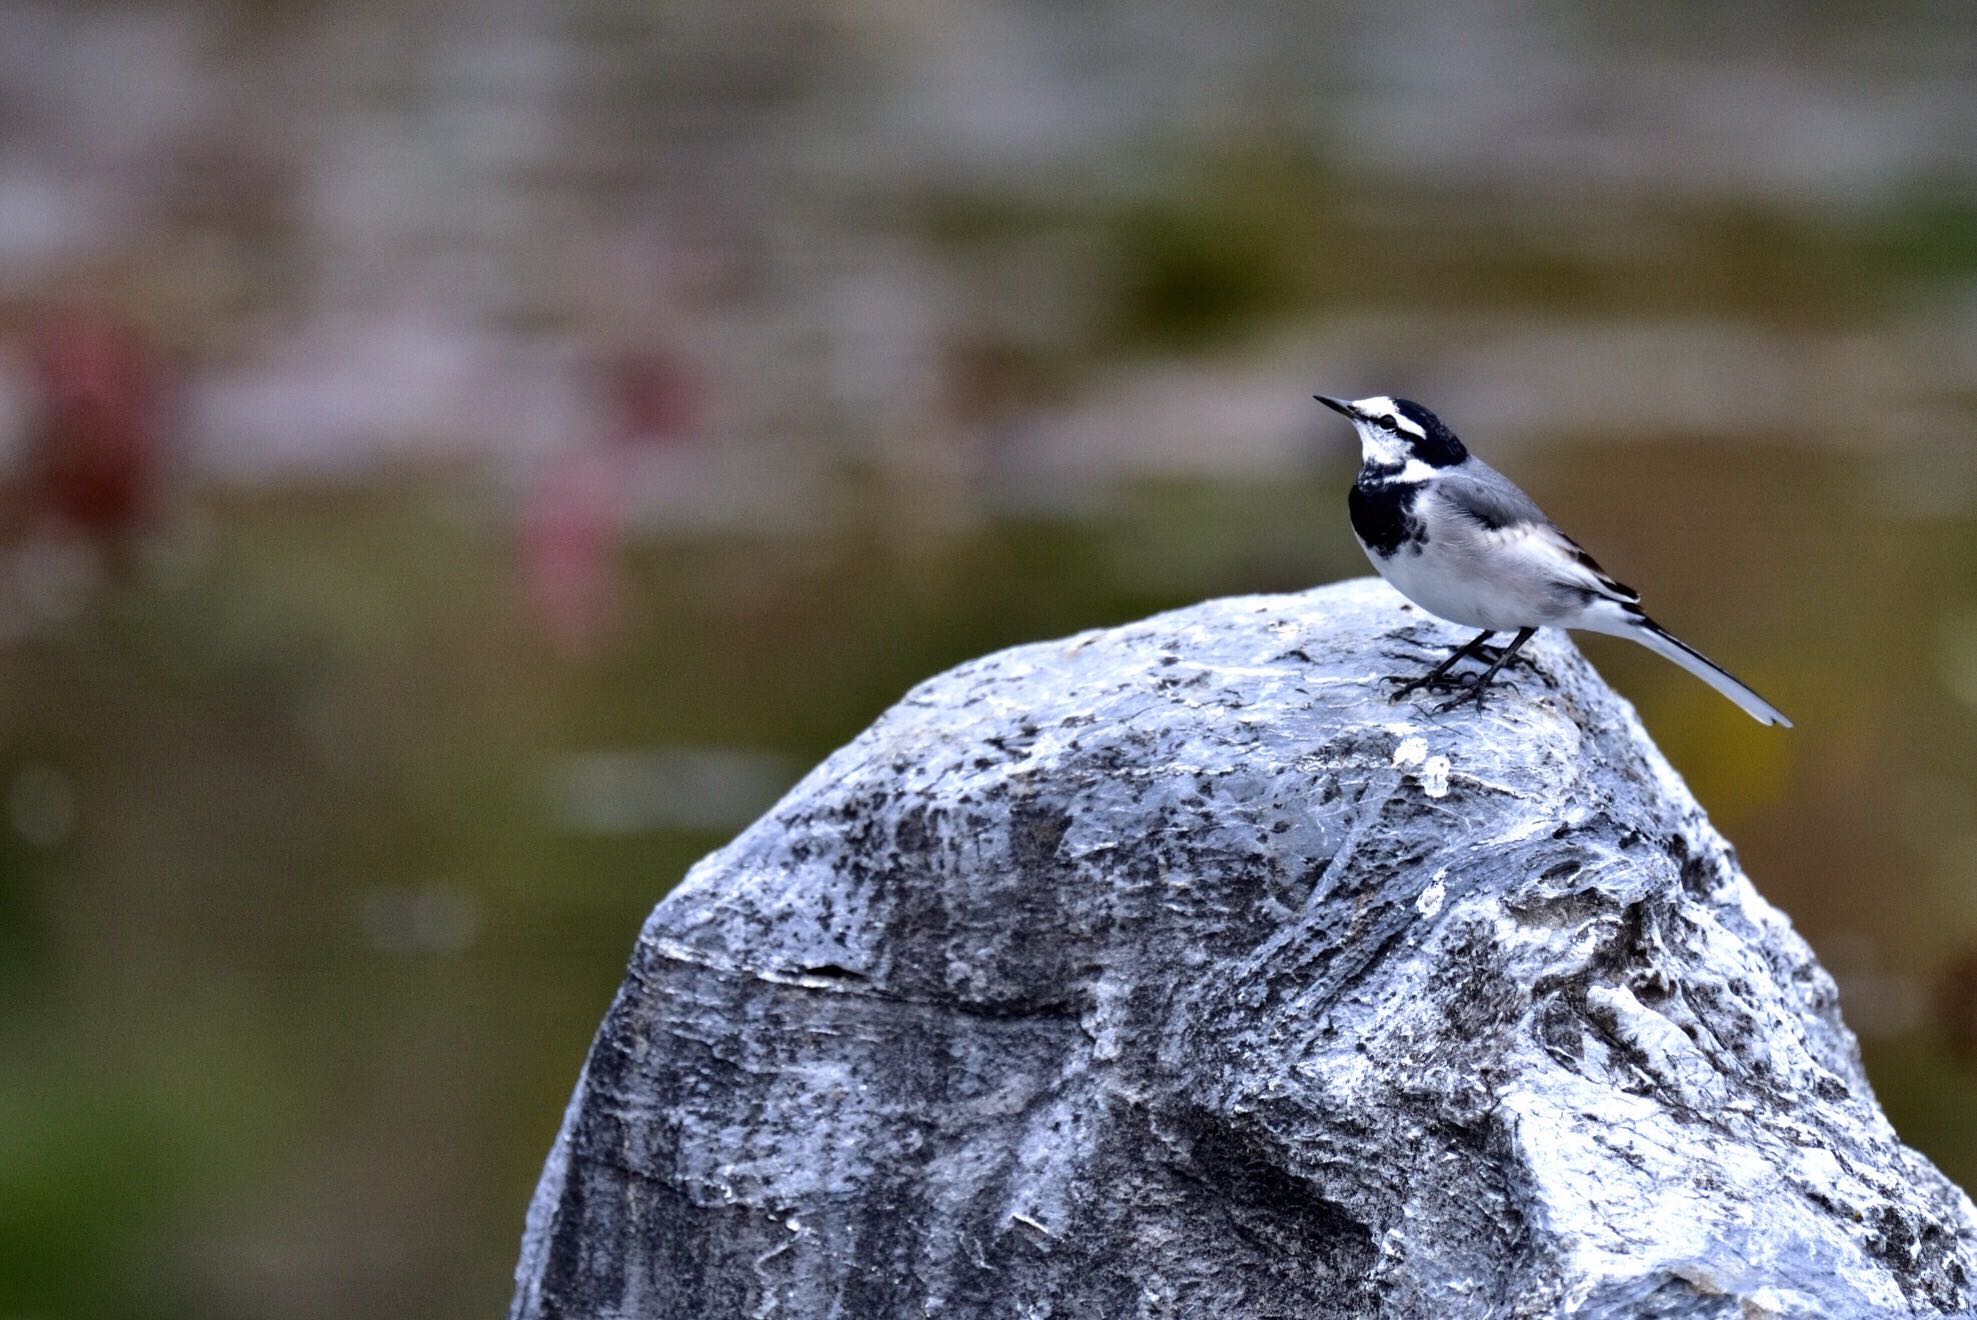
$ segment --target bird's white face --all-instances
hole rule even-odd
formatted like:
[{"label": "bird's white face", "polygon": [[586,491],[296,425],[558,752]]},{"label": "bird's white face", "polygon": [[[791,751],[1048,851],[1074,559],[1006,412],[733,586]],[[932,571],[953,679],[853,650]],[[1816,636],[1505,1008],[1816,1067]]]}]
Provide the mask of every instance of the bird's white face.
[{"label": "bird's white face", "polygon": [[1348,405],[1353,411],[1350,417],[1361,443],[1363,460],[1385,466],[1404,465],[1414,458],[1413,441],[1426,439],[1426,433],[1418,424],[1400,412],[1394,400],[1388,396],[1372,396],[1350,401]]},{"label": "bird's white face", "polygon": [[1360,439],[1360,452],[1366,461],[1388,466],[1404,464],[1414,457],[1414,441],[1425,441],[1428,435],[1383,392],[1363,399],[1352,399],[1352,427]]},{"label": "bird's white face", "polygon": [[1429,411],[1413,401],[1380,395],[1346,401],[1318,394],[1314,399],[1350,419],[1360,440],[1364,463],[1389,475],[1399,468],[1401,481],[1427,480],[1434,470],[1460,464],[1468,453],[1454,433]]}]

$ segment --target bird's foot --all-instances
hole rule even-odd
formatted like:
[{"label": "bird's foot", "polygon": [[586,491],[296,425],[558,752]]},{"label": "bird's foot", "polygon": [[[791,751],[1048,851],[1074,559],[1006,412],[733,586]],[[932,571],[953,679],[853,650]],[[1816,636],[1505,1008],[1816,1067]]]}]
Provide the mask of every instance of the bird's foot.
[{"label": "bird's foot", "polygon": [[[1392,675],[1381,680],[1397,686],[1390,699],[1397,703],[1423,688],[1435,692],[1468,691],[1486,674],[1495,671],[1511,671],[1521,667],[1531,672],[1536,672],[1533,662],[1521,653],[1504,658],[1504,648],[1492,646],[1479,646],[1475,657],[1482,668],[1464,671],[1456,667],[1438,667],[1416,677]],[[1388,659],[1410,659],[1405,657],[1389,652]],[[1453,663],[1459,667],[1460,659]]]},{"label": "bird's foot", "polygon": [[1485,710],[1485,693],[1492,685],[1479,680],[1466,684],[1463,692],[1434,708],[1437,714],[1450,712],[1466,704],[1472,703],[1479,712]]},{"label": "bird's foot", "polygon": [[1424,689],[1437,692],[1445,692],[1470,687],[1475,680],[1473,676],[1465,677],[1451,673],[1422,675],[1411,679],[1398,675],[1386,677],[1383,681],[1398,685],[1390,697],[1390,702],[1399,703],[1417,691]]}]

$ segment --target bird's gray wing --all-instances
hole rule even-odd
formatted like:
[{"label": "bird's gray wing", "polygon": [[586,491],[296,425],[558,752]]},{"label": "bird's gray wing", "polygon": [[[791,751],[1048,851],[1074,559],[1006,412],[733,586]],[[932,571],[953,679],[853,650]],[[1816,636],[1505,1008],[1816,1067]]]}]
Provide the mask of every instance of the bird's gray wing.
[{"label": "bird's gray wing", "polygon": [[1573,576],[1584,575],[1595,590],[1625,604],[1639,601],[1639,592],[1608,575],[1588,552],[1547,518],[1540,507],[1510,480],[1473,457],[1458,467],[1438,474],[1435,485],[1444,500],[1458,514],[1486,531],[1515,534],[1536,542],[1571,566]]},{"label": "bird's gray wing", "polygon": [[1472,458],[1456,467],[1445,469],[1436,475],[1436,487],[1457,511],[1487,530],[1498,531],[1530,524],[1550,527],[1550,521],[1536,503],[1512,482],[1479,460]]}]

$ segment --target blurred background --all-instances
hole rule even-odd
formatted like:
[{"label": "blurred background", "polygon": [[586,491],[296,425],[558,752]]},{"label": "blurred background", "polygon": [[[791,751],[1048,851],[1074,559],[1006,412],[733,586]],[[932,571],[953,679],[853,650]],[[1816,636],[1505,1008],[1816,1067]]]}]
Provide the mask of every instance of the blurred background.
[{"label": "blurred background", "polygon": [[0,17],[0,1312],[12,1317],[488,1317],[504,1307],[527,1196],[642,917],[683,871],[918,679],[966,656],[1225,593],[1299,588],[1367,571],[1343,516],[1356,449],[1310,394],[1404,393],[1438,410],[1652,600],[1657,615],[1773,696],[1801,725],[1782,737],[1651,655],[1597,638],[1586,643],[1840,981],[1882,1100],[1901,1132],[1968,1187],[1977,1174],[1977,27],[1958,3],[1588,7],[1557,0],[1304,4],[1283,0],[674,0],[1,2]]}]

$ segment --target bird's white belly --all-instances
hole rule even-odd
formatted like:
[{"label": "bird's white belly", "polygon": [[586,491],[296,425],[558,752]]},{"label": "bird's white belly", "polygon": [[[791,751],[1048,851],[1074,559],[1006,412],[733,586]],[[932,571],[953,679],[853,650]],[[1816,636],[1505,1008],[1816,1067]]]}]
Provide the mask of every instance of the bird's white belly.
[{"label": "bird's white belly", "polygon": [[1556,623],[1557,603],[1554,594],[1536,575],[1513,571],[1497,571],[1489,565],[1500,562],[1503,569],[1514,570],[1522,565],[1478,553],[1479,545],[1438,537],[1423,547],[1405,543],[1393,556],[1384,558],[1368,549],[1368,557],[1383,577],[1409,599],[1444,620],[1476,628],[1503,631]]}]

